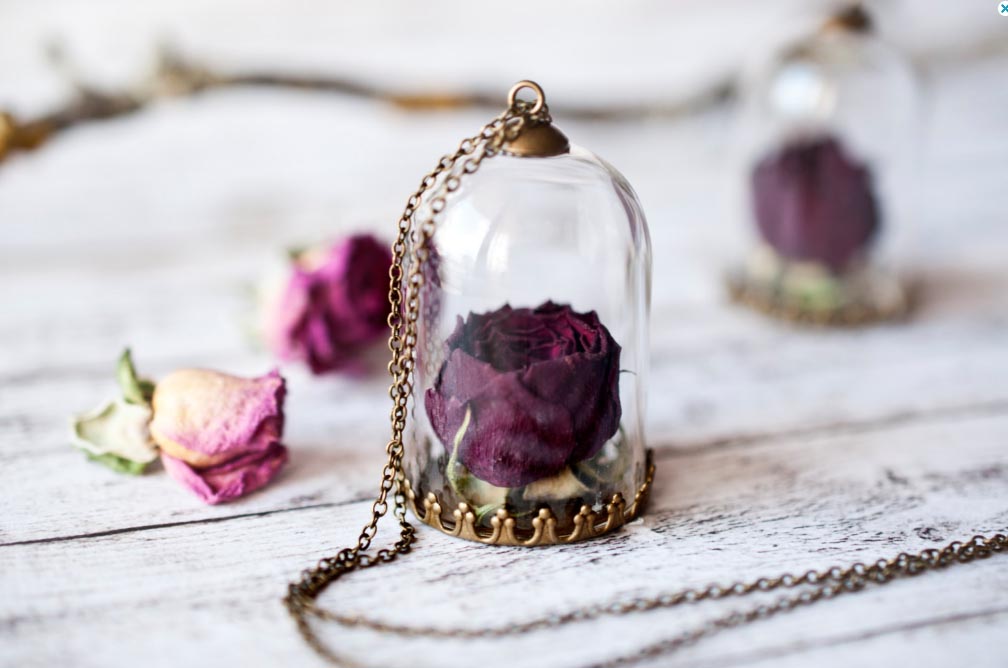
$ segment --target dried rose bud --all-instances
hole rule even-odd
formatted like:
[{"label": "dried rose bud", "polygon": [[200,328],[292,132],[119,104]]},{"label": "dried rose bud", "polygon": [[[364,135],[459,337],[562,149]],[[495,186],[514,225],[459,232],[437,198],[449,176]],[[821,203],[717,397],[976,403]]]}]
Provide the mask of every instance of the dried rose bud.
[{"label": "dried rose bud", "polygon": [[873,193],[871,175],[868,169],[846,153],[837,141],[830,137],[791,144],[768,156],[757,164],[752,174],[753,203],[756,221],[763,238],[782,256],[794,260],[818,262],[839,273],[868,246],[879,226],[879,210]]},{"label": "dried rose bud", "polygon": [[457,458],[477,477],[498,487],[518,487],[561,472],[565,467],[593,456],[618,429],[621,413],[618,387],[620,348],[594,312],[576,313],[568,306],[548,302],[535,309],[505,307],[486,314],[470,314],[463,323],[462,318],[447,342],[448,356],[440,370],[436,385],[425,393],[426,411],[441,442],[457,448]]},{"label": "dried rose bud", "polygon": [[208,370],[190,369],[175,371],[157,383],[152,400],[153,416],[150,426],[151,437],[161,449],[162,462],[169,475],[190,489],[206,502],[212,504],[235,499],[268,483],[287,461],[287,448],[280,443],[284,420],[285,380],[275,371],[257,378],[246,379]]},{"label": "dried rose bud", "polygon": [[348,238],[327,249],[314,249],[298,254],[294,260],[290,276],[276,303],[268,307],[265,329],[266,339],[276,355],[284,361],[304,361],[315,374],[355,367],[363,349],[387,335],[389,274],[392,258],[389,247],[370,235],[356,235]]}]

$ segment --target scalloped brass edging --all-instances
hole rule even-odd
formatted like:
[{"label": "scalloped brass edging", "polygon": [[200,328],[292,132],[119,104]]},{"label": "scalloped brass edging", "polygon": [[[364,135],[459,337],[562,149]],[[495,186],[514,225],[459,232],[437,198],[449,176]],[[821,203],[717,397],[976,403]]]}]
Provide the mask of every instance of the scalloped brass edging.
[{"label": "scalloped brass edging", "polygon": [[490,522],[490,528],[476,526],[476,516],[467,503],[463,502],[451,513],[452,519],[445,520],[443,507],[434,492],[426,493],[420,510],[416,504],[417,493],[413,489],[408,480],[404,481],[407,503],[412,513],[421,521],[447,534],[489,545],[518,546],[530,547],[557,544],[566,544],[602,535],[616,529],[638,517],[646,503],[655,472],[652,451],[647,450],[645,479],[629,507],[621,493],[614,494],[602,513],[596,513],[590,505],[584,504],[573,520],[573,528],[570,533],[557,533],[557,519],[549,508],[543,507],[532,521],[533,532],[526,537],[520,537],[515,522],[506,509],[499,509]]},{"label": "scalloped brass edging", "polygon": [[819,311],[802,307],[799,303],[778,298],[767,294],[766,290],[749,285],[744,278],[729,273],[724,280],[728,295],[733,302],[774,318],[800,324],[832,327],[856,327],[881,322],[898,320],[907,316],[912,309],[912,292],[898,304],[890,308],[883,308],[857,303],[850,304],[837,309]]}]

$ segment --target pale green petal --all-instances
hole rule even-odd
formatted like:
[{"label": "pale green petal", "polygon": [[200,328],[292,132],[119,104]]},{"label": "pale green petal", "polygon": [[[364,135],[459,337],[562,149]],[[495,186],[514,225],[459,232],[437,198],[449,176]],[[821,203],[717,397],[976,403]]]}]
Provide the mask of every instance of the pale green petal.
[{"label": "pale green petal", "polygon": [[94,455],[89,452],[86,452],[88,459],[104,465],[119,473],[134,475],[141,475],[149,462],[134,462],[112,454]]},{"label": "pale green petal", "polygon": [[118,470],[122,470],[124,464],[113,465],[114,461],[105,455],[134,463],[140,467],[156,459],[158,453],[150,437],[149,428],[152,412],[146,404],[136,404],[121,400],[115,400],[107,403],[92,412],[76,417],[73,422],[72,437],[73,444],[90,455]]},{"label": "pale green petal", "polygon": [[126,348],[119,359],[117,367],[117,377],[124,399],[128,402],[134,404],[149,404],[155,387],[154,383],[137,375],[131,356],[130,348]]},{"label": "pale green petal", "polygon": [[454,438],[452,453],[449,459],[446,471],[449,483],[457,495],[465,499],[475,510],[479,521],[486,515],[495,512],[499,508],[505,507],[506,499],[510,488],[498,487],[490,484],[472,475],[464,465],[459,461],[457,456],[459,446],[471,421],[471,409],[467,408],[463,421]]},{"label": "pale green petal", "polygon": [[500,508],[504,507],[509,488],[498,487],[479,479],[465,471],[464,475],[457,481],[461,494],[472,506]]}]

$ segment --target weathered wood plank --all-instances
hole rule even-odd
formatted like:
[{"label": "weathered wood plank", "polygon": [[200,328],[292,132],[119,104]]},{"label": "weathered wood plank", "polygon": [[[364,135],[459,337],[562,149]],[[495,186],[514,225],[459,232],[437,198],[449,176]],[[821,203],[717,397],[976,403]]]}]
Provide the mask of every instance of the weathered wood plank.
[{"label": "weathered wood plank", "polygon": [[[209,97],[183,109],[169,107],[119,125],[101,126],[70,136],[58,149],[5,165],[0,205],[7,227],[0,250],[0,290],[6,310],[0,325],[0,463],[0,483],[8,490],[0,541],[29,540],[342,501],[369,493],[384,437],[384,381],[380,376],[362,385],[339,380],[314,382],[292,371],[288,440],[295,456],[284,483],[236,506],[205,510],[162,477],[124,480],[89,465],[65,444],[66,417],[111,392],[110,362],[121,344],[133,343],[143,370],[157,376],[179,365],[212,365],[244,373],[261,373],[271,362],[248,345],[243,326],[251,305],[247,290],[276,247],[393,216],[400,199],[388,193],[407,190],[432,155],[453,143],[457,130],[480,122],[476,114],[390,119],[368,115],[361,103],[245,92]],[[997,212],[982,209],[991,174],[981,166],[1004,155],[997,143],[961,142],[947,113],[968,111],[947,102],[936,110],[940,123],[935,148],[949,162],[957,154],[969,157],[972,177],[955,179],[949,199],[973,201],[972,215],[949,227],[942,216],[925,211],[923,249],[931,283],[925,308],[911,325],[838,333],[794,331],[729,308],[721,302],[713,262],[728,225],[682,225],[683,216],[716,217],[713,199],[726,146],[723,116],[634,128],[635,143],[617,126],[576,126],[582,136],[597,136],[599,152],[626,166],[651,211],[656,253],[650,434],[656,447],[697,448],[706,444],[752,440],[769,434],[816,431],[928,413],[997,410],[1008,398],[1008,348],[1003,344],[1008,318],[1008,279],[1001,250],[1008,241]],[[374,138],[375,151],[352,154],[361,171],[351,180],[330,179],[326,171],[286,170],[329,151],[335,168],[353,145],[346,136]],[[74,178],[92,161],[113,165],[118,181],[94,196]],[[150,206],[166,197],[151,183],[151,174],[182,174],[188,197],[172,207]],[[232,155],[257,130],[272,161],[236,167]],[[275,132],[295,118],[321,137],[316,145],[293,144]],[[159,156],[151,171],[125,169],[138,151]],[[184,140],[195,134],[205,138],[206,156],[195,164]],[[641,155],[635,147],[640,140],[678,150]],[[44,196],[52,182],[67,184],[62,199]],[[265,184],[253,198],[242,194],[249,180]],[[387,161],[398,147],[403,160]],[[150,504],[132,502],[142,492]],[[374,458],[356,458],[362,447]],[[250,110],[234,117],[237,104]],[[34,223],[45,219],[46,234]]]},{"label": "weathered wood plank", "polygon": [[[67,414],[88,400],[89,392],[107,383],[59,383],[52,381],[32,386],[45,393],[45,401],[28,407],[0,428],[5,437],[0,452],[0,480],[4,481],[6,512],[0,522],[0,542],[13,542],[112,530],[121,527],[165,523],[359,499],[373,492],[385,437],[384,381],[376,378],[362,386],[339,380],[312,383],[299,371],[291,377],[290,419],[286,440],[292,448],[291,466],[277,484],[239,503],[217,508],[205,508],[161,473],[137,478],[119,476],[87,461],[67,444]],[[772,434],[810,435],[896,421],[926,420],[929,415],[1008,414],[1008,399],[999,393],[1008,364],[999,364],[1000,346],[975,345],[971,351],[988,354],[987,359],[933,356],[919,367],[889,369],[881,358],[866,388],[854,372],[835,375],[818,372],[769,382],[718,373],[711,379],[683,384],[681,378],[703,379],[704,365],[718,364],[722,356],[712,355],[696,370],[670,365],[663,369],[658,386],[650,420],[653,448],[698,450],[712,444],[757,442]],[[14,402],[40,395],[21,390],[4,393]],[[968,370],[974,383],[964,388],[956,381]],[[825,398],[822,406],[803,402],[811,395]],[[679,398],[684,384],[690,388],[686,399]],[[134,502],[142,494],[146,503]]]},{"label": "weathered wood plank", "polygon": [[[416,554],[394,566],[355,574],[324,600],[350,609],[371,612],[396,621],[476,627],[624,595],[830,565],[855,559],[869,560],[903,549],[918,549],[978,531],[1002,530],[1008,519],[1003,501],[1008,482],[1004,453],[1008,416],[942,419],[927,425],[903,425],[860,434],[783,439],[745,446],[666,454],[661,460],[652,512],[624,532],[590,543],[544,550],[492,549],[454,540],[424,529]],[[158,654],[184,639],[189,657],[227,654],[249,665],[312,660],[290,631],[277,599],[286,580],[314,558],[350,540],[366,512],[366,502],[178,527],[167,527],[92,538],[0,548],[3,600],[0,651],[12,666],[68,660],[84,665],[168,660]],[[952,626],[958,643],[969,644],[1005,617],[1002,591],[1008,584],[1008,569],[999,557],[847,598],[711,640],[676,657],[675,665],[712,665],[788,659],[794,666],[826,647],[844,646],[845,655],[862,664],[875,656],[875,644],[857,641],[885,630],[887,656],[909,652],[917,629]],[[531,637],[520,643],[451,643],[450,648],[470,658],[493,656],[492,666],[525,659],[528,665],[579,665],[662,638],[704,617],[704,609],[600,622]],[[338,634],[344,647],[383,666],[405,650],[418,665],[446,665],[443,645],[429,641],[408,642],[362,633]],[[114,647],[94,640],[114,628],[118,631]],[[43,641],[56,633],[60,643]]]},{"label": "weathered wood plank", "polygon": [[[277,484],[234,505],[207,509],[164,477],[125,479],[84,462],[65,442],[66,417],[111,391],[110,363],[122,343],[133,344],[144,371],[157,375],[181,365],[212,365],[251,375],[270,363],[245,343],[246,288],[278,247],[354,228],[384,229],[430,161],[484,121],[484,114],[404,115],[357,101],[239,90],[162,107],[129,120],[70,133],[41,153],[5,163],[0,171],[0,472],[0,665],[251,665],[316,665],[278,605],[285,583],[302,567],[351,540],[365,516],[385,436],[384,382],[314,381],[292,370],[289,430],[292,464]],[[532,552],[459,543],[425,529],[416,555],[394,567],[356,574],[325,600],[400,621],[476,627],[631,594],[880,556],[1008,527],[1008,345],[1008,276],[1003,259],[1008,237],[999,200],[1008,145],[1000,112],[1008,101],[1003,57],[931,70],[931,132],[923,148],[933,167],[920,175],[916,266],[930,286],[924,308],[911,325],[836,333],[794,331],[725,307],[715,273],[737,231],[721,205],[731,134],[724,110],[681,121],[619,124],[563,123],[569,134],[619,166],[639,191],[651,219],[656,259],[650,430],[661,468],[654,505],[645,520],[595,543]],[[655,665],[947,665],[949,657],[976,666],[1000,666],[995,647],[1008,620],[1003,598],[1008,572],[1002,557],[840,600],[716,638]],[[601,622],[536,635],[520,643],[404,641],[365,633],[325,633],[355,655],[385,666],[406,654],[418,665],[582,665],[672,635],[710,612],[698,609]],[[685,91],[658,25],[663,61],[619,84],[632,89],[652,76],[654,99],[672,99]],[[545,80],[555,98],[591,102],[606,71],[584,67],[585,78]],[[17,100],[34,98],[39,79],[26,86],[19,64]],[[338,64],[358,47],[347,41],[326,63]],[[139,11],[117,0],[99,10],[113,14]],[[244,52],[240,46],[207,52],[225,61]],[[209,33],[189,25],[184,32],[198,46]],[[148,35],[128,31],[135,47],[147,48]],[[457,71],[443,71],[426,81],[456,80]],[[258,27],[277,32],[270,18],[251,18]],[[17,49],[16,39],[3,41],[0,55]],[[481,65],[462,73],[486,81]],[[77,9],[54,10],[72,24]],[[619,75],[626,67],[598,51]],[[13,80],[1,65],[0,87]]]}]

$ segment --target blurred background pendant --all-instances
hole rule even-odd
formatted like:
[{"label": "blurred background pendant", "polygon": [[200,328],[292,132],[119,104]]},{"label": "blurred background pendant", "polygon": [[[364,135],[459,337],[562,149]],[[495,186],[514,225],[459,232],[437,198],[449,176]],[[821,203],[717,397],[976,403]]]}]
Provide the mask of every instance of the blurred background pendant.
[{"label": "blurred background pendant", "polygon": [[861,5],[852,5],[830,17],[813,36],[778,52],[752,69],[745,86],[744,116],[741,131],[740,212],[752,239],[741,263],[727,276],[730,295],[738,301],[778,317],[815,323],[845,325],[898,317],[908,312],[911,294],[906,278],[898,270],[898,259],[905,254],[906,210],[912,206],[910,171],[916,138],[916,96],[913,75],[901,56],[875,37],[870,16]]},{"label": "blurred background pendant", "polygon": [[[466,169],[437,208],[436,224],[422,251],[411,254],[414,262],[423,255],[417,310],[414,397],[405,438],[407,497],[414,513],[424,522],[453,535],[489,543],[535,545],[575,541],[612,530],[640,513],[651,477],[644,436],[644,394],[647,375],[651,255],[647,225],[634,191],[618,172],[590,152],[572,144],[551,122],[540,87],[523,81],[511,90],[509,105],[525,105],[529,120],[517,135],[506,139],[492,158]],[[534,102],[515,101],[523,88],[537,95]]]}]

